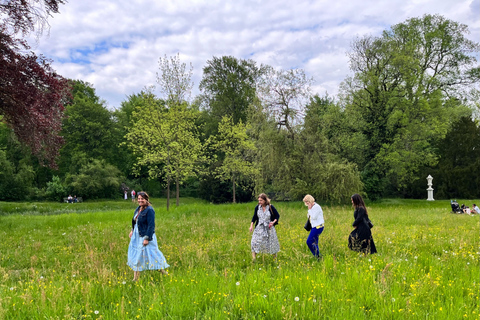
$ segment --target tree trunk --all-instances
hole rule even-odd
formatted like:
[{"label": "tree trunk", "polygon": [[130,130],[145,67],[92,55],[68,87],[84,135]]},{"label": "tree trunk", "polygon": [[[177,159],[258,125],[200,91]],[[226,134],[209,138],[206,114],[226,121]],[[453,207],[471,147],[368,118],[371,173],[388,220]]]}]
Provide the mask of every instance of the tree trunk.
[{"label": "tree trunk", "polygon": [[170,176],[168,176],[167,181],[167,211],[169,210],[170,202]]},{"label": "tree trunk", "polygon": [[177,175],[176,180],[176,205],[178,208],[179,204],[179,178]]},{"label": "tree trunk", "polygon": [[233,203],[236,203],[236,190],[235,181],[235,177],[232,178],[233,188]]}]

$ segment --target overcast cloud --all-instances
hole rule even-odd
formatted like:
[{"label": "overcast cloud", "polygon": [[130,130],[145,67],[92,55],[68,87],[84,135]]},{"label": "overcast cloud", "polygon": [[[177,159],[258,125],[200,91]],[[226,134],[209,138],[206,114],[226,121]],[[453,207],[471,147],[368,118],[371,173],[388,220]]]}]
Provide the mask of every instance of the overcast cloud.
[{"label": "overcast cloud", "polygon": [[194,94],[198,94],[198,87],[206,61],[216,56],[230,55],[285,69],[302,68],[315,80],[314,92],[323,95],[326,91],[331,95],[337,95],[339,85],[350,72],[346,54],[354,37],[366,35],[378,35],[384,30],[409,18],[438,13],[449,19],[468,25],[471,33],[468,38],[478,42],[480,38],[480,0],[412,0],[356,1],[338,0],[334,1],[284,0],[253,1],[183,0],[153,1],[139,0],[70,0],[49,22],[51,26],[49,36],[43,36],[35,46],[35,52],[54,60],[53,67],[64,77],[83,80],[93,84],[99,96],[106,101],[110,108],[119,107],[128,95],[140,92],[143,87],[155,84],[159,56],[180,54],[181,61],[194,65]]}]

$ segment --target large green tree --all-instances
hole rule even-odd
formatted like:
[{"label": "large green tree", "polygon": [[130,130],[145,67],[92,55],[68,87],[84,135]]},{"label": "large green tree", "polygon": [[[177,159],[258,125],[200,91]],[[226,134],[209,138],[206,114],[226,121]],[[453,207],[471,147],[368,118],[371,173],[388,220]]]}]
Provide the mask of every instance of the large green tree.
[{"label": "large green tree", "polygon": [[146,92],[144,99],[147,103],[133,113],[133,123],[126,136],[129,146],[138,158],[136,165],[148,167],[148,173],[151,179],[165,179],[167,187],[167,211],[170,205],[170,183],[175,180],[177,193],[177,206],[179,202],[179,185],[189,177],[195,174],[196,166],[200,160],[202,152],[202,147],[195,128],[195,110],[188,107],[186,103],[178,104],[172,104],[169,108],[151,92]]},{"label": "large green tree", "polygon": [[75,174],[84,165],[91,159],[102,159],[113,165],[120,164],[122,160],[118,152],[118,147],[122,138],[117,121],[115,121],[111,111],[107,109],[103,101],[96,95],[95,90],[91,85],[82,81],[71,81],[73,89],[73,96],[71,101],[67,104],[61,133],[65,139],[65,143],[61,150],[61,155],[59,163],[62,175],[69,173]]},{"label": "large green tree", "polygon": [[393,186],[393,192],[406,192],[407,186],[418,178],[418,171],[422,166],[435,164],[438,159],[433,145],[446,134],[453,120],[471,112],[466,108],[462,107],[462,103],[470,90],[475,90],[480,74],[475,55],[479,50],[479,44],[465,38],[468,31],[467,26],[455,22],[438,15],[426,15],[421,18],[414,18],[393,26],[379,37],[365,36],[354,41],[349,55],[351,67],[355,75],[344,82],[343,87],[344,106],[348,114],[357,125],[357,131],[364,135],[367,142],[365,159],[359,159],[367,193],[372,197],[381,196],[389,186]]},{"label": "large green tree", "polygon": [[247,116],[247,108],[253,101],[256,95],[256,87],[257,81],[261,73],[261,68],[257,67],[255,61],[239,59],[231,56],[224,56],[220,57],[214,57],[208,61],[203,70],[203,76],[199,87],[202,92],[205,106],[217,120],[219,122],[225,116],[231,116],[235,124],[242,120],[245,123]]}]

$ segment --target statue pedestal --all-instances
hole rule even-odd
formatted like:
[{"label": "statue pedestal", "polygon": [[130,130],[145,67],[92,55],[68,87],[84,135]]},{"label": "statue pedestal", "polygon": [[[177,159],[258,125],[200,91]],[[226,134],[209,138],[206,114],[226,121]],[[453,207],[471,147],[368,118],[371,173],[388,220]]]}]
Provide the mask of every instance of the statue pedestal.
[{"label": "statue pedestal", "polygon": [[434,189],[430,187],[427,190],[427,201],[434,201],[433,195],[433,191]]}]

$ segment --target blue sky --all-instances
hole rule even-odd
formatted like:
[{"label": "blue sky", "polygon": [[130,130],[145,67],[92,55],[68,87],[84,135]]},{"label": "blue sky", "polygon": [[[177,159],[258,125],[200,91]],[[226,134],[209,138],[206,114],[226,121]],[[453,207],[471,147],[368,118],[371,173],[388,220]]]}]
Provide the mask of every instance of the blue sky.
[{"label": "blue sky", "polygon": [[352,41],[358,36],[377,35],[394,24],[426,14],[440,14],[449,19],[468,25],[470,30],[469,39],[480,42],[480,0],[419,0],[349,1],[300,0],[294,1],[276,0],[258,1],[200,0],[191,1],[181,0],[154,1],[140,0],[71,0],[59,9],[61,13],[49,19],[50,29],[49,35],[42,36],[36,44],[32,41],[34,51],[54,60],[53,68],[65,77],[87,81],[95,87],[98,95],[111,108],[119,107],[128,95],[140,92],[144,87],[155,84],[159,58],[179,53],[182,62],[193,63],[194,95],[198,94],[198,87],[206,61],[215,56],[231,55],[284,69],[301,68],[315,80],[313,91],[321,95],[337,95],[340,83],[351,74],[346,54]]}]

